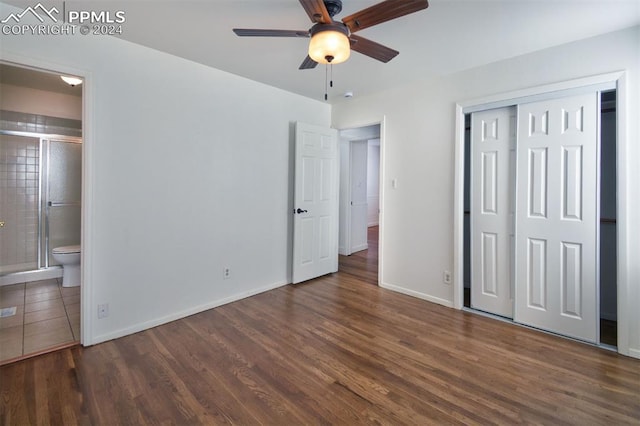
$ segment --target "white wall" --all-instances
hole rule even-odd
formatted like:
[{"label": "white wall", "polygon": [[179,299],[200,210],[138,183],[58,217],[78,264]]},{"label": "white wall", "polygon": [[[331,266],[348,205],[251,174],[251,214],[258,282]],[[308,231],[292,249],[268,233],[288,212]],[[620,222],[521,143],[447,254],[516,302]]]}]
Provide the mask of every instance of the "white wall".
[{"label": "white wall", "polygon": [[[85,76],[86,121],[85,152],[84,277],[83,290],[85,343],[94,343],[133,332],[263,290],[290,282],[292,151],[292,122],[301,121],[329,127],[331,106],[140,46],[107,36],[2,36],[1,58]],[[109,303],[109,317],[98,320],[95,312],[98,303]],[[0,17],[19,10],[0,4]],[[231,267],[231,279],[222,280],[222,267]]]},{"label": "white wall", "polygon": [[[382,258],[384,263],[381,281],[385,286],[446,305],[452,306],[453,288],[442,282],[442,270],[453,270],[453,226],[455,107],[456,102],[598,74],[622,70],[627,70],[627,91],[626,95],[628,126],[626,130],[628,145],[622,150],[620,161],[627,161],[627,181],[620,186],[628,203],[628,228],[626,234],[629,257],[627,261],[628,269],[618,276],[631,290],[627,297],[629,324],[620,324],[628,337],[630,354],[640,357],[640,275],[640,151],[638,124],[640,88],[640,27],[629,29],[548,49],[433,80],[418,82],[368,97],[354,98],[335,104],[332,111],[333,127],[346,128],[384,115],[386,119],[384,187],[385,191]],[[391,187],[391,179],[397,179],[397,189]]]},{"label": "white wall", "polygon": [[0,109],[11,111],[79,120],[82,120],[82,99],[81,97],[52,92],[5,84],[0,84]]}]

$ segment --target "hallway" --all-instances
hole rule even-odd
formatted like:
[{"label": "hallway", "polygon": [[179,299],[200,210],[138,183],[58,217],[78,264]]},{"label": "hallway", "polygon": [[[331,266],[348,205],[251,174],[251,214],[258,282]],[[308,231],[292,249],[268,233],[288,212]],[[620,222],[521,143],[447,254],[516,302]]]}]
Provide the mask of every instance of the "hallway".
[{"label": "hallway", "polygon": [[379,226],[373,226],[368,228],[368,249],[356,252],[349,256],[339,256],[339,272],[346,273],[354,276],[365,282],[378,285],[378,252],[379,230]]}]

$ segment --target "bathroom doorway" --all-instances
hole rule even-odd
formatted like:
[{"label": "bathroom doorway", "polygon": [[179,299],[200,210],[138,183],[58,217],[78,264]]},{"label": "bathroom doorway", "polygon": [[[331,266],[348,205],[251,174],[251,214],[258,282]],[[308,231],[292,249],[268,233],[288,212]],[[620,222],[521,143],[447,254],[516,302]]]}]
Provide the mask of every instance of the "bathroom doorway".
[{"label": "bathroom doorway", "polygon": [[2,238],[0,249],[0,364],[78,343],[80,339],[80,287],[61,287],[63,270],[51,255],[55,247],[81,244],[82,132],[82,85],[71,86],[60,79],[60,74],[0,63],[0,234]]}]

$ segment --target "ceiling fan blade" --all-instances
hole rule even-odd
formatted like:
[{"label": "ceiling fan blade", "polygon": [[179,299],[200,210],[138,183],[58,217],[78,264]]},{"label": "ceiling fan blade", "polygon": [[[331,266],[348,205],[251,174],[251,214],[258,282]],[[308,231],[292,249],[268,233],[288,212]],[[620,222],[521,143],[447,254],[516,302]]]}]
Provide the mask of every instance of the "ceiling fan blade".
[{"label": "ceiling fan blade", "polygon": [[365,55],[385,63],[388,62],[400,53],[395,50],[357,35],[352,34],[349,38],[351,42],[351,49]]},{"label": "ceiling fan blade", "polygon": [[307,69],[311,69],[315,68],[318,64],[317,62],[312,59],[308,56],[307,56],[301,64],[299,68],[300,70]]},{"label": "ceiling fan blade", "polygon": [[346,17],[342,20],[347,26],[352,33],[399,17],[419,11],[428,7],[428,0],[386,0],[368,8],[362,10]]},{"label": "ceiling fan blade", "polygon": [[330,23],[333,21],[323,1],[324,0],[299,0],[302,6],[310,18],[312,22],[317,23]]},{"label": "ceiling fan blade", "polygon": [[300,37],[307,38],[310,36],[309,31],[301,30],[302,31],[294,30],[288,30],[266,29],[236,29],[238,28],[232,30],[236,35],[240,36],[261,37]]}]

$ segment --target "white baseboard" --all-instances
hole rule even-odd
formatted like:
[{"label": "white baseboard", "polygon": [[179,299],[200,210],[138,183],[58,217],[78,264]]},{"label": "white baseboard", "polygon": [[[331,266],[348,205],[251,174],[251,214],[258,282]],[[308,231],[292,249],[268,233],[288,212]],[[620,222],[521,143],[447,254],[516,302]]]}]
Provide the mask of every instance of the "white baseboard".
[{"label": "white baseboard", "polygon": [[640,359],[640,349],[635,349],[629,348],[629,356],[635,358]]},{"label": "white baseboard", "polygon": [[359,246],[352,247],[351,253],[354,253],[360,251],[369,249],[368,248],[368,244],[364,243],[366,244],[357,245]]},{"label": "white baseboard", "polygon": [[380,287],[418,298],[434,303],[448,307],[453,308],[453,303],[452,301],[436,297],[423,293],[401,287],[394,285],[386,283],[380,283]]},{"label": "white baseboard", "polygon": [[288,284],[287,282],[279,282],[267,286],[240,293],[221,299],[200,305],[141,323],[105,334],[94,336],[91,343],[86,346],[100,343],[132,334],[142,331],[186,317],[236,301],[278,288]]}]

